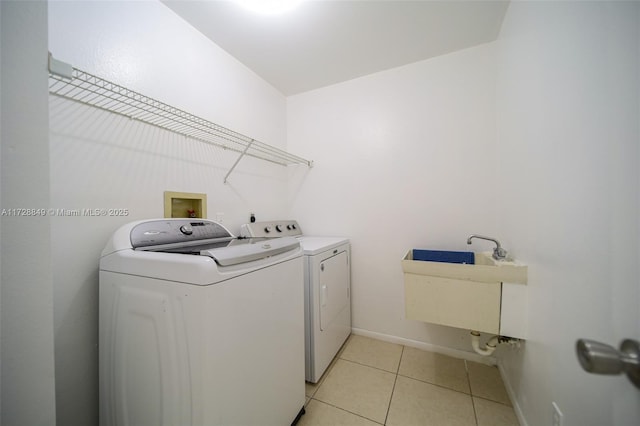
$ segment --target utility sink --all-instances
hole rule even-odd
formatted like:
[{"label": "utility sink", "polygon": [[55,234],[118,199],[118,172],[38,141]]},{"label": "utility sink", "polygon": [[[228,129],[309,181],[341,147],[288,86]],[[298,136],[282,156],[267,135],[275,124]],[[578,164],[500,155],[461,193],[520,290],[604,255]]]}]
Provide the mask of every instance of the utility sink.
[{"label": "utility sink", "polygon": [[[467,258],[469,252],[457,252],[433,250],[419,250],[415,249],[408,251],[402,262],[404,273],[410,273],[456,279],[489,283],[504,282],[523,284],[527,284],[527,266],[517,261],[511,260],[495,260],[492,256],[492,252],[482,252],[472,253],[475,261],[471,264],[458,261]],[[438,259],[450,259],[450,261],[436,260]],[[429,254],[423,256],[425,252]]]},{"label": "utility sink", "polygon": [[[465,329],[524,338],[519,329],[509,326],[512,321],[500,313],[515,311],[520,318],[524,312],[527,277],[527,265],[513,260],[495,260],[492,256],[492,252],[453,252],[434,250],[416,250],[408,250],[402,261],[405,286],[405,309],[407,318]],[[517,305],[512,305],[511,295],[516,292]]]}]

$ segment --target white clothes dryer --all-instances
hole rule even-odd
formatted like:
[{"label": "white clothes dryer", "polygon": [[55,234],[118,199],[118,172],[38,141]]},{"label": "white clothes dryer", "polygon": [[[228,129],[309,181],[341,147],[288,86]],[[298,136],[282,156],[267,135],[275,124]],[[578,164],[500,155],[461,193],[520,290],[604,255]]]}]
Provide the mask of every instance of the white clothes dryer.
[{"label": "white clothes dryer", "polygon": [[231,425],[280,426],[295,423],[304,412],[304,315],[303,290],[300,285],[304,272],[302,251],[297,239],[237,239],[219,223],[201,219],[157,219],[127,224],[116,231],[102,253],[99,275],[99,417],[101,426],[130,425]]},{"label": "white clothes dryer", "polygon": [[241,236],[249,238],[262,237],[295,237],[300,243],[304,256],[305,360],[305,378],[307,382],[317,383],[350,334],[351,330],[351,295],[350,291],[351,275],[350,243],[348,239],[340,237],[316,237],[304,235],[296,220],[282,220],[271,222],[257,222],[241,225]]}]

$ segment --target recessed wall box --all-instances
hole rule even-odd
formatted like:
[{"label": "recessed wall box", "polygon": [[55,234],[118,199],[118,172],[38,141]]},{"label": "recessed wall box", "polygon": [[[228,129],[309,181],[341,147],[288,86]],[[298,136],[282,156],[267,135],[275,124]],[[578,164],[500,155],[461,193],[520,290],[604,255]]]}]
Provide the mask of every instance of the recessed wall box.
[{"label": "recessed wall box", "polygon": [[174,192],[170,191],[164,191],[164,218],[187,218],[191,217],[198,218],[207,218],[206,206],[207,206],[206,194],[200,193]]}]

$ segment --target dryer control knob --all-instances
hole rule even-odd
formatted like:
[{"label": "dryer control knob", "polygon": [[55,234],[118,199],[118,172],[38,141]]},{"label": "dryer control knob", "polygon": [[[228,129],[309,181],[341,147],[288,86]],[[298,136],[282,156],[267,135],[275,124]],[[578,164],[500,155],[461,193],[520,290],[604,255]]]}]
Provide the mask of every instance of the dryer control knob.
[{"label": "dryer control knob", "polygon": [[276,225],[276,227],[275,227],[277,232],[282,232],[282,225]]},{"label": "dryer control knob", "polygon": [[187,235],[191,235],[193,232],[193,228],[189,225],[183,225],[180,227],[180,231],[184,234]]},{"label": "dryer control knob", "polygon": [[272,228],[271,226],[266,226],[264,229],[265,232],[267,233],[271,232]]}]

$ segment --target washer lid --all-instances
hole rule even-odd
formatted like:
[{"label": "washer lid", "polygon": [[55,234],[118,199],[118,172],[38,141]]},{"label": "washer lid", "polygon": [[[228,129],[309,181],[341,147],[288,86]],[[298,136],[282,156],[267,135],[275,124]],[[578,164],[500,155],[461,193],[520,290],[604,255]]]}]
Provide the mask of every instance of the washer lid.
[{"label": "washer lid", "polygon": [[250,240],[235,240],[229,245],[225,247],[214,248],[200,251],[200,254],[211,257],[221,266],[230,266],[262,259],[296,249],[300,247],[298,240],[292,237],[281,237],[283,238]]}]

